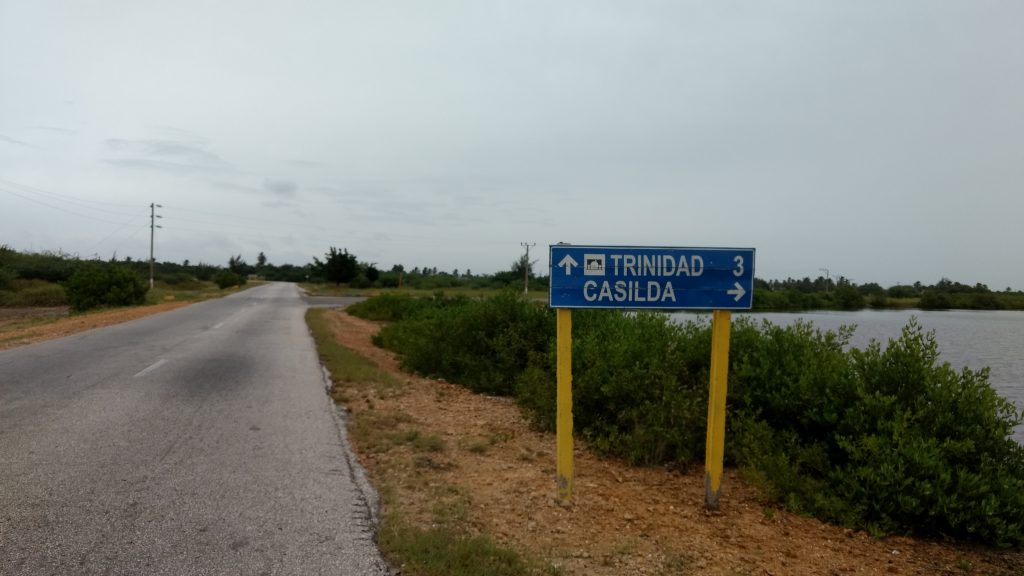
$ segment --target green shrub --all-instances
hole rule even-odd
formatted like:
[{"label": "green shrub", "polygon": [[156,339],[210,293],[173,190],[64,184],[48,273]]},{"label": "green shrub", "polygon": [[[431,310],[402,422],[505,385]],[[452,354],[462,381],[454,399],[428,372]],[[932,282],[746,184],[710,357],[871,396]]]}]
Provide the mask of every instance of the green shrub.
[{"label": "green shrub", "polygon": [[204,282],[211,281],[217,272],[217,268],[214,266],[201,263],[192,267],[191,268],[196,279]]},{"label": "green shrub", "polygon": [[10,270],[4,267],[0,267],[0,290],[10,290],[14,281],[17,277],[17,274],[12,270]]},{"label": "green shrub", "polygon": [[878,343],[851,352],[852,365],[858,377],[858,401],[850,407],[836,432],[838,442],[844,453],[830,479],[835,490],[847,493],[859,522],[892,532],[908,525],[927,533],[976,538],[999,545],[1021,545],[1024,541],[1024,449],[1010,437],[1021,418],[1011,402],[999,396],[988,382],[988,369],[955,371],[948,363],[938,363],[939,354],[933,333],[925,333],[913,319],[897,340],[891,340],[884,352]]},{"label": "green shrub", "polygon": [[170,286],[181,288],[193,288],[201,286],[201,285],[194,276],[184,272],[173,272],[175,273],[162,274],[156,279]]},{"label": "green shrub", "polygon": [[66,288],[68,301],[74,310],[81,311],[99,307],[138,305],[144,303],[148,287],[145,281],[131,269],[122,266],[96,263],[87,263],[80,266],[68,282]]},{"label": "green shrub", "polygon": [[354,278],[349,282],[349,287],[356,289],[363,289],[370,288],[373,284],[362,272]]},{"label": "green shrub", "polygon": [[79,261],[63,253],[21,253],[9,251],[3,255],[5,267],[12,271],[19,277],[25,279],[36,279],[56,283],[66,282],[73,274]]},{"label": "green shrub", "polygon": [[1024,541],[1024,449],[1010,437],[1020,418],[1010,402],[998,396],[988,383],[987,370],[958,372],[939,362],[935,338],[912,320],[899,339],[890,341],[884,352],[876,341],[863,350],[842,351],[852,330],[822,333],[803,323],[786,328],[764,325],[761,334],[736,341],[730,392],[731,419],[734,430],[727,449],[739,464],[776,499],[791,508],[846,525],[866,528],[878,534],[910,530],[922,534],[978,539],[991,544],[1020,546]]},{"label": "green shrub", "polygon": [[409,318],[429,308],[451,307],[460,305],[469,300],[464,297],[455,297],[447,298],[442,295],[438,295],[433,298],[418,298],[405,295],[385,294],[361,301],[346,308],[347,312],[355,316],[376,321],[392,322]]},{"label": "green shrub", "polygon": [[510,292],[493,298],[481,300],[434,298],[429,304],[400,324],[385,325],[375,342],[400,352],[404,368],[426,375],[456,380],[476,392],[509,395],[513,393],[516,381],[529,364],[532,353],[546,353],[554,327],[554,315],[545,308],[524,299],[516,293]]},{"label": "green shrub", "polygon": [[573,389],[576,424],[582,435],[599,451],[624,457],[635,463],[650,464],[670,463],[685,466],[702,458],[706,426],[708,369],[710,350],[710,336],[707,323],[687,322],[680,325],[661,313],[626,314],[616,311],[593,311],[574,312]]},{"label": "green shrub", "polygon": [[243,277],[235,273],[228,270],[223,270],[216,274],[213,278],[214,283],[222,290],[230,287],[246,285],[246,279]]},{"label": "green shrub", "polygon": [[919,301],[919,307],[924,310],[946,310],[952,308],[952,301],[950,295],[946,293],[933,291],[926,291],[921,297]]},{"label": "green shrub", "polygon": [[29,281],[18,281],[14,281],[18,290],[12,291],[0,291],[0,306],[15,307],[54,307],[67,305],[68,301],[65,289],[59,285],[37,280]]}]

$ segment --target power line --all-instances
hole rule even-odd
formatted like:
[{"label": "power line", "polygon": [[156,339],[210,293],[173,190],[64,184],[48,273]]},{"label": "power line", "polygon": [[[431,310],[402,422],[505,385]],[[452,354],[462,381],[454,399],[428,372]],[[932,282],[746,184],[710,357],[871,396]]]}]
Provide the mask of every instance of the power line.
[{"label": "power line", "polygon": [[[278,225],[293,225],[301,228],[308,225],[301,222],[293,222],[240,215],[241,214],[229,214],[205,211],[179,207],[171,205],[166,205],[165,209],[173,211],[177,210],[217,218],[241,219],[261,222]],[[179,220],[188,221],[187,219],[178,218]]]},{"label": "power line", "polygon": [[[241,223],[235,223],[223,221],[208,221],[177,217],[173,216],[168,216],[164,219],[176,222],[183,222],[207,226],[218,229],[227,227],[267,232],[267,226],[254,226]],[[309,224],[296,223],[292,224],[277,223],[276,226],[305,233],[311,229]],[[323,229],[319,225],[311,228],[314,229]]]},{"label": "power line", "polygon": [[2,187],[0,187],[0,192],[4,192],[43,206],[56,210],[80,217],[108,224],[117,225],[119,223],[89,215],[76,212],[35,199]]},{"label": "power line", "polygon": [[77,197],[61,194],[36,187],[0,178],[0,183],[6,186],[13,187],[25,193],[33,194],[44,197],[48,200],[68,203],[76,206],[82,208],[119,215],[125,215],[124,211],[116,211],[91,205],[96,204],[121,208],[135,208],[136,205],[108,202]]},{"label": "power line", "polygon": [[[145,213],[146,209],[145,208],[105,237],[94,244],[87,252],[93,252],[95,248],[96,248],[109,239],[120,232],[129,225]],[[138,230],[127,238],[128,239],[138,233]],[[138,229],[143,229],[144,227]]]}]

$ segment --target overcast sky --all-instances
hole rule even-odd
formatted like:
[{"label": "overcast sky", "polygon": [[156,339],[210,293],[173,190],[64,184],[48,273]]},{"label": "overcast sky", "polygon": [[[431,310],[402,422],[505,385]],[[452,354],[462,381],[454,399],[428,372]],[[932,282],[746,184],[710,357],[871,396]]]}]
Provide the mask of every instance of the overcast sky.
[{"label": "overcast sky", "polygon": [[224,264],[233,253],[253,262],[262,250],[272,263],[304,264],[334,245],[387,269],[393,264],[491,272],[509,268],[526,242],[535,244],[537,268],[546,270],[551,243],[756,247],[756,275],[766,279],[830,274],[885,285],[950,279],[1024,290],[1022,222],[1024,199],[1024,1],[630,1],[280,1],[0,0],[0,244],[37,251],[62,250],[83,256],[148,258],[148,204],[161,203],[156,259]]}]

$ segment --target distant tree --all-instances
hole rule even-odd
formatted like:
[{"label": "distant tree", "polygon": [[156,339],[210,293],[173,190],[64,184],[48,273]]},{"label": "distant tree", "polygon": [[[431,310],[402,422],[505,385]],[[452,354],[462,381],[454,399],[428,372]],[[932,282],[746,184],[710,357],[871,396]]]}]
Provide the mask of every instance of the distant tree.
[{"label": "distant tree", "polygon": [[219,269],[213,265],[209,265],[201,262],[192,267],[192,273],[198,280],[205,281],[210,281]]},{"label": "distant tree", "polygon": [[860,285],[858,288],[861,293],[865,295],[870,295],[882,293],[886,291],[878,284],[873,282]]},{"label": "distant tree", "polygon": [[889,288],[887,292],[889,297],[894,298],[912,298],[918,296],[918,290],[911,286],[901,285],[897,285]]},{"label": "distant tree", "polygon": [[863,308],[865,304],[865,298],[859,291],[848,283],[844,283],[836,288],[835,293],[836,300],[840,308],[848,310],[855,310]]},{"label": "distant tree", "polygon": [[951,308],[951,301],[949,295],[946,293],[933,290],[929,290],[922,295],[919,301],[919,307],[924,310],[945,310]]},{"label": "distant tree", "polygon": [[240,275],[244,275],[246,272],[247,264],[240,253],[239,255],[229,257],[228,270],[233,273]]},{"label": "distant tree", "polygon": [[322,263],[318,258],[314,257],[314,265],[320,272],[324,279],[337,285],[342,283],[349,282],[356,278],[359,273],[359,265],[356,256],[349,253],[346,248],[339,252],[335,247],[330,247],[328,252],[325,255],[325,259]]},{"label": "distant tree", "polygon": [[533,274],[533,266],[537,261],[530,261],[527,255],[523,253],[512,265],[511,271],[516,278],[523,278],[528,270],[531,277]]},{"label": "distant tree", "polygon": [[367,280],[371,283],[375,283],[380,277],[380,270],[377,268],[375,263],[371,263],[366,265],[365,275]]},{"label": "distant tree", "polygon": [[257,261],[257,265],[261,268],[265,266],[267,262],[267,258],[265,254],[261,251],[258,256]]}]

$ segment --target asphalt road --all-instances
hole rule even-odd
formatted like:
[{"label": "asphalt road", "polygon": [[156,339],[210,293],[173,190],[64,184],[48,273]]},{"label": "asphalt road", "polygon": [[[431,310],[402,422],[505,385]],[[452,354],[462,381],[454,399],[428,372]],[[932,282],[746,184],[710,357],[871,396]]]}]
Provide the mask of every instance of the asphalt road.
[{"label": "asphalt road", "polygon": [[324,379],[303,316],[307,306],[294,285],[274,283],[170,312],[37,345],[0,352],[0,574],[124,574],[369,575],[389,573],[373,541],[374,497],[348,448],[340,416],[326,395]]}]

